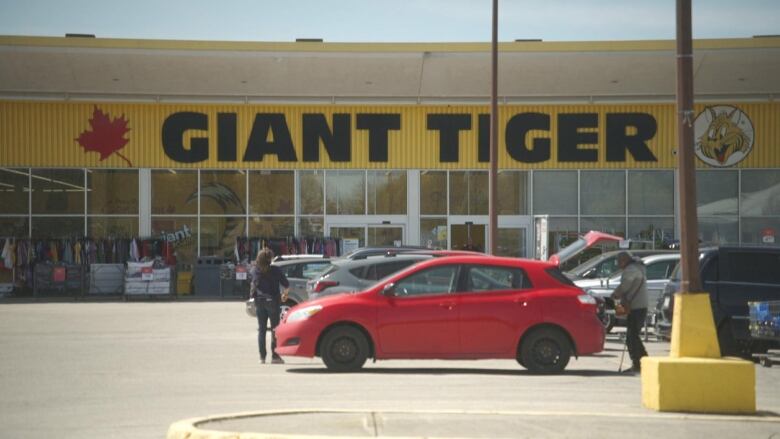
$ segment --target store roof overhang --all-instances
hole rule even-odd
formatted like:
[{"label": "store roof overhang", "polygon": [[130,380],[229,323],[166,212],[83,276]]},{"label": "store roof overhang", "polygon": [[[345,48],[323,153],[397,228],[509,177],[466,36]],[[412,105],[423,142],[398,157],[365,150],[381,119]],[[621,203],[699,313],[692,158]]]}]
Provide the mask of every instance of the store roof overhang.
[{"label": "store roof overhang", "polygon": [[[182,102],[290,103],[415,103],[424,104],[457,103],[487,104],[490,90],[490,45],[486,43],[327,43],[307,42],[285,43],[217,42],[0,36],[0,99],[108,100]],[[676,80],[675,41],[627,41],[623,42],[521,42],[499,44],[499,99],[506,103],[673,102]],[[694,41],[694,85],[697,100],[741,100],[772,101],[780,92],[780,38],[723,39]]]}]

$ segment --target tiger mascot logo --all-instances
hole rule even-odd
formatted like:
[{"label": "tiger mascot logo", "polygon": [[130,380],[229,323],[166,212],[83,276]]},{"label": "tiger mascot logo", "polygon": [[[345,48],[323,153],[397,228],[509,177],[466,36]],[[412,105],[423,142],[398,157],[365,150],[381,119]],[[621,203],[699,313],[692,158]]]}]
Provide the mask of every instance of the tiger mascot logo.
[{"label": "tiger mascot logo", "polygon": [[708,164],[715,167],[728,167],[733,166],[745,159],[752,149],[754,138],[754,131],[752,123],[745,113],[733,106],[715,106],[708,107],[697,116],[694,125],[694,133],[696,141],[695,152],[699,159]]}]

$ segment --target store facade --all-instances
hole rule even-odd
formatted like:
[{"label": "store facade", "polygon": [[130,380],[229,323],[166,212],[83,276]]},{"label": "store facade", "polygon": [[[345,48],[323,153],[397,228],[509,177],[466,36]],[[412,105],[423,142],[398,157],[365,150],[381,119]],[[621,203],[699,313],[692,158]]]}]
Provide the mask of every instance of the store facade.
[{"label": "store facade", "polygon": [[[488,230],[488,89],[489,45],[477,43],[419,44],[259,43],[0,37],[0,239],[142,238],[174,244],[179,263],[189,264],[206,255],[233,257],[239,240],[338,238],[350,246],[403,244],[452,249],[485,247]],[[533,257],[538,241],[535,218],[547,218],[550,253],[583,231],[601,230],[658,247],[679,238],[676,165],[676,110],[674,106],[674,44],[670,41],[638,42],[501,42],[499,75],[498,244],[500,255]],[[698,209],[702,244],[773,244],[780,227],[780,105],[775,100],[780,38],[696,41],[696,111],[686,116],[696,135]]]},{"label": "store facade", "polygon": [[[110,237],[158,237],[179,242],[179,262],[190,262],[203,255],[231,256],[237,237],[333,237],[358,240],[358,245],[420,245],[439,248],[485,247],[488,220],[487,185],[488,148],[486,107],[479,106],[216,105],[202,104],[181,105],[108,102],[71,103],[10,101],[0,103],[2,142],[0,178],[0,235],[23,238]],[[501,106],[499,120],[499,252],[505,255],[534,257],[533,216],[548,216],[552,251],[568,237],[589,230],[601,230],[658,245],[677,238],[674,105],[668,104],[578,105]],[[780,177],[778,152],[780,104],[729,102],[696,106],[698,202],[702,243],[771,244],[780,226]]]}]

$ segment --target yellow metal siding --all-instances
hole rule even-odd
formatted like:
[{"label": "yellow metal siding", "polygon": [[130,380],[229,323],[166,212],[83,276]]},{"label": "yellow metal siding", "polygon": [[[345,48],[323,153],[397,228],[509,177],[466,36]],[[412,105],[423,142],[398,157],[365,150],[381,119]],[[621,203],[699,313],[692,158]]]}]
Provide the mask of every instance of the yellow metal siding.
[{"label": "yellow metal siding", "polygon": [[[98,152],[87,152],[75,140],[81,132],[90,129],[89,121],[96,106],[113,119],[123,115],[128,119],[129,143],[119,151],[137,167],[163,168],[268,169],[368,168],[473,169],[486,169],[489,164],[477,162],[478,114],[488,114],[488,106],[408,106],[262,105],[156,104],[121,103],[15,102],[0,102],[0,166],[60,167],[128,167],[127,163],[115,154],[100,162]],[[508,105],[499,107],[499,167],[503,169],[647,169],[676,167],[676,143],[675,108],[673,104],[638,104],[634,105]],[[606,114],[629,112],[648,113],[657,120],[657,133],[647,144],[658,162],[636,162],[628,152],[626,162],[606,162]],[[351,162],[331,162],[324,148],[320,147],[320,162],[302,162],[302,116],[306,113],[322,113],[331,124],[333,113],[351,114]],[[189,131],[184,139],[207,136],[209,140],[209,159],[202,162],[191,164],[175,162],[165,155],[162,145],[162,124],[169,115],[183,110],[207,114],[209,122],[208,132]],[[750,117],[755,131],[755,140],[751,154],[736,166],[755,168],[779,167],[780,103],[722,103],[736,106]],[[278,162],[276,155],[266,155],[262,162],[242,162],[243,155],[256,113],[284,113],[298,160],[294,162]],[[550,131],[530,131],[525,142],[530,145],[533,137],[551,138],[551,158],[545,162],[529,164],[516,161],[507,152],[504,140],[506,124],[512,116],[526,111],[550,115]],[[598,128],[590,130],[598,134],[598,145],[581,145],[579,149],[598,149],[598,162],[559,162],[557,147],[558,115],[565,113],[598,113]],[[459,161],[455,163],[439,162],[439,132],[427,129],[427,115],[434,113],[464,113],[472,116],[472,129],[460,133]],[[368,130],[356,130],[356,116],[360,113],[396,113],[401,115],[401,129],[388,131],[388,162],[374,163],[368,161]],[[217,162],[217,115],[221,112],[235,113],[237,117],[237,162]],[[704,105],[696,105],[696,114],[704,109]],[[709,166],[697,160],[699,168]]]}]

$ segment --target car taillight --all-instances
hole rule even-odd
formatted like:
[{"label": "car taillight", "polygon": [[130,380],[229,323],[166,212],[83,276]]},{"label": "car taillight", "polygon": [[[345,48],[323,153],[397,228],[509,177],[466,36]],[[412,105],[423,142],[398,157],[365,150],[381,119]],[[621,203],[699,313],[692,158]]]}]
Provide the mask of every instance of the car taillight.
[{"label": "car taillight", "polygon": [[315,283],[313,290],[314,293],[319,293],[328,288],[331,287],[339,285],[338,281],[334,281],[320,280]]}]

